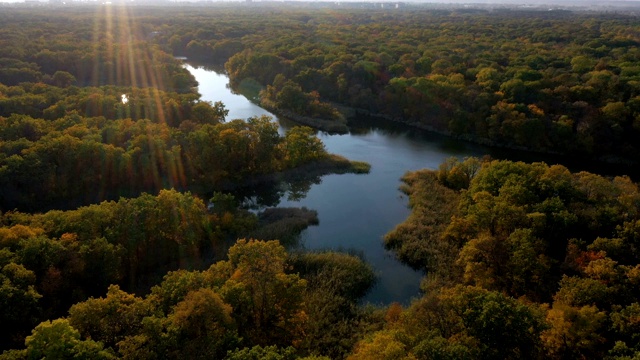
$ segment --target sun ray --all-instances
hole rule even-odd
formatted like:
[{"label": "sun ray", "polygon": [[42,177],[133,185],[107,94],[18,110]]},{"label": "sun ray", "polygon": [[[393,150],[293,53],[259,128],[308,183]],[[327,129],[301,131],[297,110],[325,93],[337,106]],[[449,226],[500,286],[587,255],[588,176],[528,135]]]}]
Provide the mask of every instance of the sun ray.
[{"label": "sun ray", "polygon": [[[136,9],[123,2],[118,3],[104,3],[96,12],[93,26],[94,54],[93,74],[92,81],[95,86],[110,84],[118,86],[126,86],[132,89],[126,94],[115,94],[127,102],[121,102],[126,112],[121,112],[119,116],[139,121],[147,118],[160,126],[161,133],[157,132],[158,127],[152,124],[146,126],[145,147],[147,153],[141,158],[140,169],[131,168],[121,169],[131,176],[142,177],[144,183],[158,190],[167,186],[183,188],[187,183],[184,160],[179,147],[166,144],[170,143],[168,113],[169,109],[164,103],[165,97],[162,91],[170,91],[164,68],[156,64],[158,52],[149,42],[146,35],[139,25],[136,18]],[[172,120],[171,125],[176,126],[176,122]]]}]

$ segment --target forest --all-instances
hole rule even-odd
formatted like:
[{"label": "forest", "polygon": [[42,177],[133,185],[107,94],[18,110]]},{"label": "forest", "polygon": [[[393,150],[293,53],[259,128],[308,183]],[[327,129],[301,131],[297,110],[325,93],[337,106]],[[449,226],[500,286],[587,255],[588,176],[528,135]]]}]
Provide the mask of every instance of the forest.
[{"label": "forest", "polygon": [[223,63],[234,83],[257,82],[265,87],[262,103],[311,116],[338,118],[337,112],[343,105],[362,113],[375,115],[484,144],[564,154],[611,162],[637,162],[638,113],[638,58],[637,17],[627,15],[552,11],[424,10],[413,8],[382,11],[341,10],[339,16],[333,11],[308,12],[267,8],[268,21],[256,21],[260,13],[230,12],[220,21],[190,19],[190,25],[180,23],[178,32],[167,32],[157,40],[176,52],[194,58]]},{"label": "forest", "polygon": [[443,359],[640,359],[640,189],[629,176],[605,176],[555,165],[480,158],[448,159],[437,168],[407,172],[399,189],[409,198],[410,216],[379,241],[403,262],[424,273],[420,296],[409,304],[369,305],[361,301],[376,282],[375,271],[359,254],[342,250],[300,251],[290,246],[304,228],[319,221],[313,208],[246,209],[237,189],[288,177],[316,177],[331,173],[367,173],[369,165],[328,153],[312,128],[300,126],[281,134],[271,118],[229,119],[224,103],[202,101],[195,81],[177,56],[225,66],[234,87],[260,87],[263,106],[317,121],[345,123],[351,115],[366,114],[484,144],[621,164],[637,164],[640,123],[640,22],[633,15],[560,11],[449,9],[345,9],[230,5],[202,7],[91,6],[4,9],[0,14],[0,347],[0,359]]},{"label": "forest", "polygon": [[[250,7],[221,5],[207,8],[188,7],[179,9],[133,7],[71,8],[47,13],[45,24],[27,10],[16,10],[3,14],[1,71],[3,84],[14,86],[21,82],[39,82],[62,85],[74,80],[78,85],[127,84],[186,93],[192,84],[187,74],[171,58],[171,54],[224,65],[235,87],[250,83],[263,87],[263,103],[274,109],[316,119],[341,121],[343,107],[485,144],[563,154],[610,162],[636,163],[639,153],[636,142],[640,129],[637,17],[625,14],[592,12],[459,9],[431,10],[419,7],[384,10],[286,8],[266,5]],[[54,105],[28,97],[21,100],[35,108]],[[131,60],[126,53],[133,49],[136,54]],[[21,26],[36,21],[38,27]]]}]

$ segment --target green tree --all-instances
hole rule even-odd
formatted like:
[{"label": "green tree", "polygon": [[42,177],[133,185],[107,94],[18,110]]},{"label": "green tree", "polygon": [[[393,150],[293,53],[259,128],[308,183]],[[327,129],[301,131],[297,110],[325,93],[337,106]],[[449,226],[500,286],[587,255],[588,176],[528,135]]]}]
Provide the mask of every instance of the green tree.
[{"label": "green tree", "polygon": [[191,109],[191,120],[197,123],[202,124],[216,124],[224,122],[229,111],[225,109],[223,102],[217,102],[214,104],[205,101],[201,101],[193,105]]},{"label": "green tree", "polygon": [[184,300],[187,294],[191,292],[207,286],[205,275],[201,272],[197,271],[178,270],[169,272],[163,277],[163,281],[158,285],[151,288],[151,293],[146,299],[153,303],[155,308],[160,310],[165,314],[169,314],[171,310],[175,305]]},{"label": "green tree", "polygon": [[92,298],[72,306],[69,310],[69,323],[80,334],[85,338],[99,341],[107,347],[115,348],[117,344],[128,336],[134,335],[140,332],[143,318],[150,315],[153,311],[146,302],[139,298],[120,290],[117,285],[112,285],[104,298]]},{"label": "green tree", "polygon": [[117,358],[111,352],[104,350],[103,346],[100,342],[96,342],[91,340],[81,340],[79,332],[71,326],[67,320],[63,319],[43,322],[34,329],[31,335],[26,338],[26,356],[30,359],[105,359],[113,359]]},{"label": "green tree", "polygon": [[258,346],[253,347],[233,350],[228,352],[226,360],[291,360],[298,359],[294,348],[290,347],[284,348],[279,348],[276,346],[268,346],[264,347]]},{"label": "green tree", "polygon": [[57,71],[53,74],[52,81],[55,86],[62,87],[68,87],[76,83],[76,78],[71,74],[65,71]]},{"label": "green tree", "polygon": [[296,126],[287,131],[284,142],[286,164],[290,167],[295,167],[311,161],[322,159],[327,156],[327,154],[323,143],[315,136],[314,132],[311,128],[303,126],[303,127]]},{"label": "green tree", "polygon": [[18,345],[26,335],[31,327],[35,325],[39,316],[39,300],[42,296],[35,290],[36,277],[33,271],[27,269],[22,265],[11,262],[4,264],[0,261],[0,321],[3,325],[0,331],[0,349],[6,349],[12,346]]},{"label": "green tree", "polygon": [[453,314],[457,314],[467,334],[477,339],[480,351],[479,358],[488,359],[516,359],[525,357],[534,358],[541,352],[540,334],[545,327],[541,312],[534,307],[530,307],[512,298],[507,297],[499,293],[472,287],[458,287],[444,291],[439,297]]}]

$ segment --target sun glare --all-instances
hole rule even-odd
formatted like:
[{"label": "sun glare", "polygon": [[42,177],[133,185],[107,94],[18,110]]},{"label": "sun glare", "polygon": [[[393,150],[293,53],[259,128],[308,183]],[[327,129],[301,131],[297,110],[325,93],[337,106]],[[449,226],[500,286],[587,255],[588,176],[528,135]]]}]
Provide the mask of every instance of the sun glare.
[{"label": "sun glare", "polygon": [[[157,52],[147,41],[149,37],[136,22],[135,8],[127,6],[125,2],[119,3],[105,2],[105,6],[99,6],[94,19],[94,28],[93,43],[96,60],[93,67],[93,81],[96,86],[105,83],[121,86],[131,86],[132,90],[129,94],[121,94],[121,103],[128,106],[130,113],[137,111],[136,106],[141,106],[140,101],[147,101],[146,108],[154,108],[159,123],[166,123],[166,116],[162,104],[161,91],[167,89],[161,67],[157,66],[155,57]],[[179,156],[166,156],[164,150],[154,140],[156,135],[148,133],[148,147],[151,151],[151,160],[158,168],[145,176],[153,177],[153,182],[159,188],[165,187],[167,183],[173,186],[183,186],[187,183]],[[168,179],[161,178],[161,173],[168,173]],[[145,96],[136,96],[140,92]]]}]

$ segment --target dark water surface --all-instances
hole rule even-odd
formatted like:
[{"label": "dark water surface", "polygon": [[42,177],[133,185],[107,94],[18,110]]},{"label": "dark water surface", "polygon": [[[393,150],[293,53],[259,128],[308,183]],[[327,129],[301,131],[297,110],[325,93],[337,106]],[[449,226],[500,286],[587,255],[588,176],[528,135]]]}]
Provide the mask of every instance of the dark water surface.
[{"label": "dark water surface", "polygon": [[[310,227],[301,234],[300,245],[307,249],[351,249],[363,255],[374,268],[378,277],[378,283],[364,300],[376,304],[388,304],[395,301],[406,304],[414,297],[419,296],[419,284],[423,274],[415,271],[396,260],[393,253],[385,250],[382,243],[383,236],[408,217],[407,199],[398,189],[402,175],[408,171],[426,168],[435,169],[445,158],[490,155],[494,158],[531,161],[545,161],[551,164],[561,162],[551,157],[509,150],[493,149],[453,139],[386,121],[368,119],[364,121],[350,123],[350,134],[332,135],[321,132],[317,133],[329,152],[341,155],[352,160],[366,161],[371,164],[371,172],[366,175],[330,175],[322,177],[321,182],[311,186],[305,197],[299,200],[288,200],[286,196],[280,199],[278,207],[306,207],[318,211],[319,225]],[[229,112],[227,119],[245,119],[252,116],[268,115],[278,119],[282,132],[294,124],[289,121],[278,118],[250,101],[244,96],[235,94],[229,89],[227,76],[207,68],[185,65],[199,82],[199,91],[205,101],[222,101]],[[575,170],[582,170],[586,164],[564,164]]]}]

